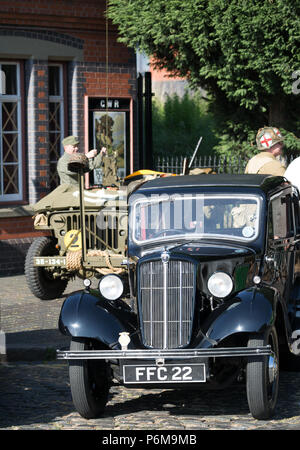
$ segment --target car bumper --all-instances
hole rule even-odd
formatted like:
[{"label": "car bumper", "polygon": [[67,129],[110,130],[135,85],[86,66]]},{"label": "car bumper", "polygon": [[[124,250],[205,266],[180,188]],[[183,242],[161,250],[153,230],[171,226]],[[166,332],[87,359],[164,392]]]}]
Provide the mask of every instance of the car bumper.
[{"label": "car bumper", "polygon": [[103,359],[107,360],[140,359],[144,360],[147,359],[151,360],[168,359],[183,359],[227,357],[254,357],[271,356],[273,353],[270,346],[262,346],[260,347],[241,347],[219,348],[197,349],[138,349],[116,350],[97,350],[73,351],[57,350],[57,359],[68,360],[72,360]]}]

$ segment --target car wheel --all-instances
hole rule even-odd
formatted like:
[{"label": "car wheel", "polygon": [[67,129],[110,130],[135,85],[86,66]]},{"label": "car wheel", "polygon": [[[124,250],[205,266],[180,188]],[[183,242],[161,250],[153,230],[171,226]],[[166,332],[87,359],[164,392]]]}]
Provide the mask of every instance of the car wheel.
[{"label": "car wheel", "polygon": [[43,267],[38,267],[34,266],[34,258],[41,256],[51,256],[56,254],[55,243],[52,237],[37,237],[30,246],[25,259],[25,275],[28,286],[32,293],[38,298],[42,300],[50,300],[61,296],[65,289],[68,283],[68,280],[63,280],[59,278],[53,278],[50,272]]},{"label": "car wheel", "polygon": [[[108,364],[103,360],[70,360],[69,365],[69,371],[71,392],[74,405],[78,413],[83,417],[89,419],[98,417],[103,411],[108,400],[109,389]],[[93,349],[92,345],[86,342],[82,342],[71,340],[70,351],[78,350],[81,351]]]},{"label": "car wheel", "polygon": [[248,403],[250,411],[254,418],[259,419],[268,419],[273,415],[276,405],[278,393],[279,379],[279,355],[277,334],[274,326],[261,335],[251,336],[248,341],[248,347],[253,347],[270,345],[274,354],[270,356],[248,358],[249,359],[246,370],[246,382]]}]

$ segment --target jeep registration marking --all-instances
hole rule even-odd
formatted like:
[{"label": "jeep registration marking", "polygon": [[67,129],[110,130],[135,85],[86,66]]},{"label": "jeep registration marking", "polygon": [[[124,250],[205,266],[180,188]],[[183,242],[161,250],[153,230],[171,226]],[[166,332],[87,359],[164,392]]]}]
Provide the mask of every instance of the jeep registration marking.
[{"label": "jeep registration marking", "polygon": [[65,266],[66,264],[66,258],[64,257],[35,257],[34,260],[34,265],[37,266]]},{"label": "jeep registration marking", "polygon": [[151,365],[135,366],[125,365],[123,368],[124,383],[160,383],[169,382],[173,383],[198,382],[206,382],[205,371],[205,364],[179,364],[175,365],[167,364],[162,366],[149,366]]}]

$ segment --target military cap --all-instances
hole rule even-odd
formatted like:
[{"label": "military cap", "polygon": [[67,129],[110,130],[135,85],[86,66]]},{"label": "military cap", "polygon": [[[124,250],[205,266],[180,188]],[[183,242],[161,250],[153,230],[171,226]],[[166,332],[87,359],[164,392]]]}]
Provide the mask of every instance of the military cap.
[{"label": "military cap", "polygon": [[65,147],[67,145],[75,145],[79,144],[79,140],[78,137],[72,135],[70,136],[65,137],[62,141],[63,146]]}]

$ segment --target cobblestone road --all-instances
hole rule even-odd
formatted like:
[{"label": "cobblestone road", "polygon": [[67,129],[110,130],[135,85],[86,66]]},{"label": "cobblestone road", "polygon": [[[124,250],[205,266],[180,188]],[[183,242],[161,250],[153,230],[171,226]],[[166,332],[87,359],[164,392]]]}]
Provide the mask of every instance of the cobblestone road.
[{"label": "cobblestone road", "polygon": [[102,417],[97,419],[89,420],[84,419],[74,410],[69,389],[67,362],[51,361],[53,362],[15,362],[0,365],[0,429],[21,430],[35,429],[50,430],[169,430],[199,430],[203,429],[224,430],[251,430],[255,429],[274,430],[300,430],[300,377],[299,373],[281,372],[280,395],[276,414],[271,421],[257,421],[249,414],[244,386],[240,386],[222,391],[194,391],[126,389],[122,387],[112,387],[109,402]]},{"label": "cobblestone road", "polygon": [[[249,413],[244,386],[240,385],[223,391],[192,391],[129,389],[121,387],[112,387],[108,404],[102,417],[95,420],[82,419],[74,409],[71,397],[68,376],[68,364],[63,361],[34,361],[8,360],[8,362],[0,364],[0,430],[171,430],[185,431],[190,430],[300,430],[300,372],[281,372],[279,400],[275,416],[269,421],[256,421]],[[56,345],[61,339],[57,331],[57,319],[63,298],[47,302],[42,302],[36,299],[29,293],[23,276],[0,278],[2,296],[0,302],[1,320],[0,324],[9,345],[17,347],[22,344],[32,346],[41,341],[50,345]],[[81,288],[80,280],[69,287],[68,292]]]}]

